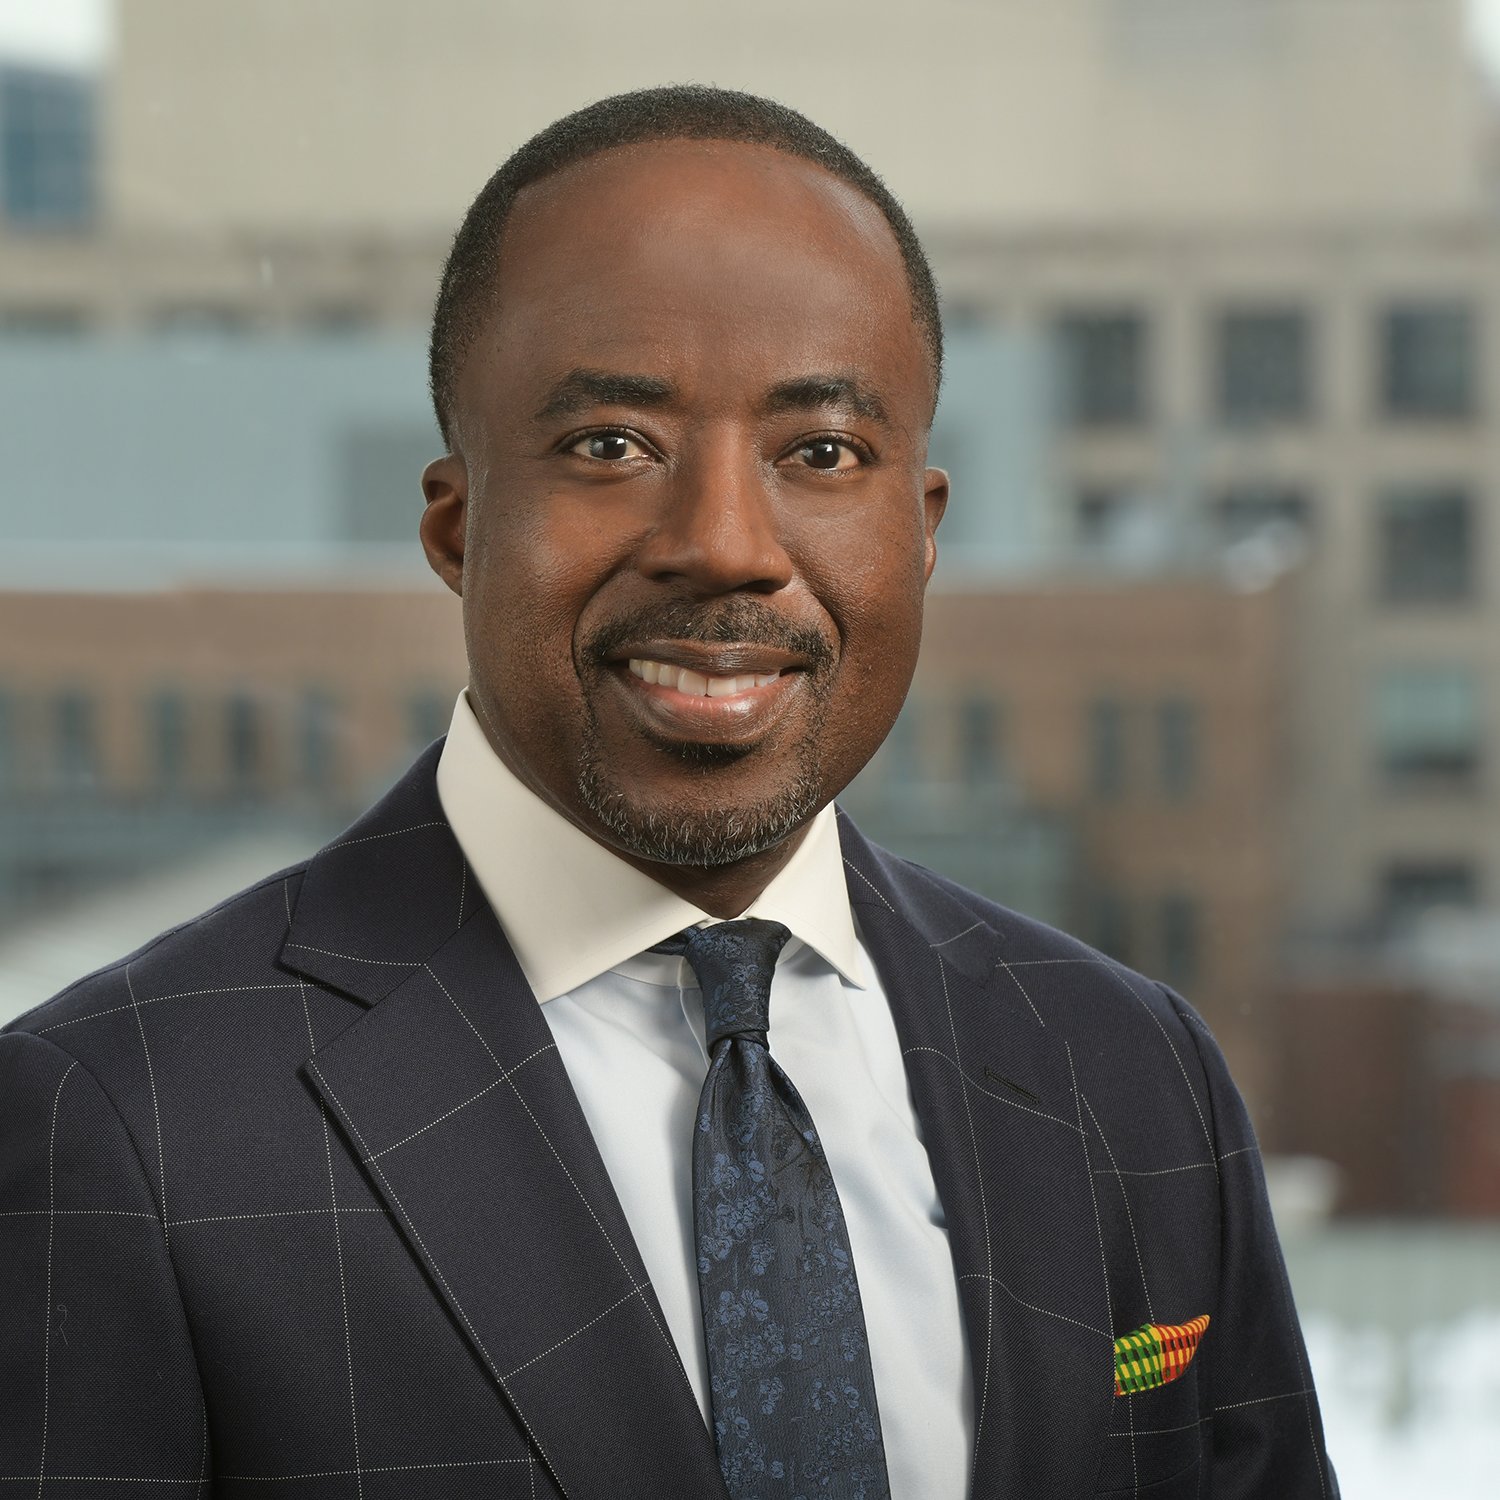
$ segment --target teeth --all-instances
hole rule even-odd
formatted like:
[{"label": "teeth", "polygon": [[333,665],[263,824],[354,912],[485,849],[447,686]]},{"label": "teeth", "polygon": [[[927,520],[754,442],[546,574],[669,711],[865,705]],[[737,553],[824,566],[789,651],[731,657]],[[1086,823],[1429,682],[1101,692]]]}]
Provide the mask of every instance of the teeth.
[{"label": "teeth", "polygon": [[672,688],[679,692],[694,696],[729,697],[768,685],[778,679],[779,671],[716,677],[646,659],[631,659],[628,666],[632,674],[651,684]]}]

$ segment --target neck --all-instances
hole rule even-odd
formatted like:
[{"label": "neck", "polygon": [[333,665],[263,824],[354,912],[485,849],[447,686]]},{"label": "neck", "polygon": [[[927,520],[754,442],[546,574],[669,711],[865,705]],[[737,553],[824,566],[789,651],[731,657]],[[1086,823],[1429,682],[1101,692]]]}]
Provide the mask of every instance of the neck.
[{"label": "neck", "polygon": [[738,917],[749,908],[787,863],[806,836],[808,824],[804,824],[771,848],[751,857],[726,865],[709,868],[664,864],[646,859],[611,844],[605,844],[612,852],[674,893],[712,916],[722,919]]}]

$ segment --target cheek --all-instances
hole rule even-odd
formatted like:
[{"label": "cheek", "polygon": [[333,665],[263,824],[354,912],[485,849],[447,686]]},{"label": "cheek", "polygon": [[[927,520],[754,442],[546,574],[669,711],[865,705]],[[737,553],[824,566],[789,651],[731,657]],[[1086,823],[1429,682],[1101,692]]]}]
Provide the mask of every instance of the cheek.
[{"label": "cheek", "polygon": [[465,580],[466,622],[472,614],[471,649],[485,651],[487,675],[524,697],[542,683],[554,694],[562,680],[572,679],[573,644],[578,620],[598,584],[588,539],[554,523],[551,508],[544,502],[527,504],[524,513],[491,527],[468,555]]},{"label": "cheek", "polygon": [[828,586],[837,599],[841,626],[852,636],[857,629],[867,647],[872,636],[885,655],[895,659],[915,653],[925,587],[926,535],[919,504],[902,497],[872,514],[863,515],[826,554]]},{"label": "cheek", "polygon": [[924,532],[916,505],[901,504],[887,510],[883,524],[867,523],[848,536],[838,552],[830,554],[823,597],[842,637],[841,706],[846,731],[855,739],[879,741],[886,734],[902,704],[914,670],[920,641],[924,590]]}]

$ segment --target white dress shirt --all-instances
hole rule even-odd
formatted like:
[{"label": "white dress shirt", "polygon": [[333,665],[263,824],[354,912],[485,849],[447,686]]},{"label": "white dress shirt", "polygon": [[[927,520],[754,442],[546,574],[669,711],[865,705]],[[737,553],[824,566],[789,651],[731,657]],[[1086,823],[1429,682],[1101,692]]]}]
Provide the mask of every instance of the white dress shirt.
[{"label": "white dress shirt", "polygon": [[[460,695],[436,775],[442,808],[537,997],[600,1151],[705,1418],[710,1406],[692,1230],[691,1155],[696,1107],[707,1069],[703,1015],[694,974],[684,959],[645,951],[671,934],[715,919],[612,854],[525,787],[490,747],[464,693]],[[864,1310],[893,1500],[959,1500],[967,1494],[972,1438],[972,1391],[955,1279],[943,1214],[911,1103],[897,1034],[880,981],[856,931],[832,806],[818,814],[792,858],[744,915],[782,922],[794,934],[776,965],[769,1048],[801,1093],[818,1131],[843,1205]]]}]

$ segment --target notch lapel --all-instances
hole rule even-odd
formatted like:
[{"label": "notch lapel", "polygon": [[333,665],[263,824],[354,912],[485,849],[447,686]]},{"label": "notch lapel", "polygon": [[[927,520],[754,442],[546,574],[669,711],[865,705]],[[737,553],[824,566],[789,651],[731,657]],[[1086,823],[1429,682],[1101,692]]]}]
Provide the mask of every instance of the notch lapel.
[{"label": "notch lapel", "polygon": [[570,1500],[612,1500],[624,1493],[691,1499],[724,1494],[712,1444],[627,1224],[540,1008],[496,920],[467,871],[435,796],[435,750],[350,835],[315,858],[302,885],[282,962],[365,1001],[371,1008],[310,1058],[306,1072],[439,1295]]},{"label": "notch lapel", "polygon": [[973,1374],[975,1435],[972,1493],[976,1500],[997,1495],[1083,1495],[1091,1492],[1108,1427],[1113,1387],[1112,1337],[1101,1232],[1091,1181],[1094,1138],[1085,1132],[1067,1045],[1052,1036],[1017,986],[997,983],[1001,936],[929,874],[870,846],[841,814],[840,823],[851,902],[892,1008],[915,1107],[949,1232]]}]

